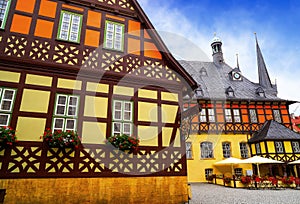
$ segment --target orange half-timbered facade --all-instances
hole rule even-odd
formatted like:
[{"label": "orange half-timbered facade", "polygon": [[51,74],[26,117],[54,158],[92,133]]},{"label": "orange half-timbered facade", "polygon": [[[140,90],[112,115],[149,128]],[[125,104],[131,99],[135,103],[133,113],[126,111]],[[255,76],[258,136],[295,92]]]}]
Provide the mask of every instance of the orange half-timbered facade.
[{"label": "orange half-timbered facade", "polygon": [[[5,102],[6,106],[1,106],[0,115],[0,126],[9,126],[17,130],[18,143],[10,147],[0,147],[0,188],[6,189],[6,203],[15,203],[19,199],[32,203],[53,203],[53,197],[59,203],[69,203],[73,201],[82,203],[125,202],[156,203],[164,202],[175,203],[187,201],[187,175],[184,140],[180,138],[182,91],[196,87],[196,83],[171,55],[136,0],[70,0],[66,1],[46,0],[0,0],[0,100]],[[76,130],[82,138],[82,145],[78,149],[50,148],[40,138],[46,128],[65,131]],[[129,154],[117,150],[106,144],[105,140],[113,134],[129,134],[140,138],[140,147]]]}]

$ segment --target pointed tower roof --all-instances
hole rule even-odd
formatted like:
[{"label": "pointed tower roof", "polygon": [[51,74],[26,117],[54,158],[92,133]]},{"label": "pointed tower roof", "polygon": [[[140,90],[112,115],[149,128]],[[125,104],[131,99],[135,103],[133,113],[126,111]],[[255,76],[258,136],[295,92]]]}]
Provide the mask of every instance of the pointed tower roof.
[{"label": "pointed tower roof", "polygon": [[273,88],[272,85],[268,72],[267,68],[266,67],[264,59],[259,46],[256,33],[255,34],[256,41],[257,57],[258,70],[259,80],[259,84],[263,87],[269,89]]}]

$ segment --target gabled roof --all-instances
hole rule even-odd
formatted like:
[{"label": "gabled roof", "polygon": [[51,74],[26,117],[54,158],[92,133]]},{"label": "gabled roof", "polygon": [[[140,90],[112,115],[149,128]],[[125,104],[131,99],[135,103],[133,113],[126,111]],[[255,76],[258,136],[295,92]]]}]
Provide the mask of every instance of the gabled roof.
[{"label": "gabled roof", "polygon": [[297,133],[288,128],[281,124],[275,121],[271,120],[267,121],[266,121],[261,129],[253,135],[253,136],[249,141],[249,143],[253,143],[262,141],[271,140],[300,140],[300,134]]},{"label": "gabled roof", "polygon": [[[241,80],[237,81],[233,80],[229,75],[234,69],[225,63],[217,64],[213,62],[187,61],[179,61],[184,68],[195,80],[202,87],[203,95],[200,99],[221,100],[233,100],[260,101],[286,101],[279,98],[273,89],[266,89],[259,84],[249,81],[244,75]],[[234,92],[234,97],[227,98],[226,91],[228,87],[232,88]],[[260,96],[256,93],[259,88],[264,89],[265,97]],[[206,70],[207,74],[206,76],[199,72],[204,69]]]},{"label": "gabled roof", "polygon": [[163,56],[165,56],[167,61],[172,65],[173,70],[180,74],[186,81],[192,89],[198,88],[197,87],[197,83],[173,56],[170,52],[165,44],[157,32],[147,16],[137,1],[138,0],[129,0],[127,1],[131,2],[136,11],[141,22],[145,24],[146,28],[150,30],[147,31],[154,41],[155,41],[158,48],[161,52]]}]

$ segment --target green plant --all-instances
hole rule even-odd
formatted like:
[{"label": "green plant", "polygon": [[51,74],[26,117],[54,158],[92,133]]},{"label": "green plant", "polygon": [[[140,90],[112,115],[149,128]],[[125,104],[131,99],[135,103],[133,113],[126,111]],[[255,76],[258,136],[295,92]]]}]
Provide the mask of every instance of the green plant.
[{"label": "green plant", "polygon": [[9,145],[13,145],[16,141],[17,143],[17,138],[15,134],[16,131],[13,128],[6,126],[2,127],[0,127],[0,146]]},{"label": "green plant", "polygon": [[53,131],[49,128],[47,128],[44,132],[43,136],[41,136],[46,143],[51,147],[73,147],[78,148],[81,143],[80,137],[78,135],[76,131],[69,131],[71,130],[65,131],[57,130]]},{"label": "green plant", "polygon": [[138,138],[126,135],[127,134],[120,134],[122,135],[117,135],[111,136],[107,139],[107,143],[108,143],[119,149],[123,151],[124,150],[136,150],[138,148],[139,142],[140,142]]}]

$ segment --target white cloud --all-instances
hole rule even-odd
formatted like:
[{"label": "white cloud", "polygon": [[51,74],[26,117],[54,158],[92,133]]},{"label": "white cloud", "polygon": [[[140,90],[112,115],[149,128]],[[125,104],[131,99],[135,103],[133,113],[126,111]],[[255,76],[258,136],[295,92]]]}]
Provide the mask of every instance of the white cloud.
[{"label": "white cloud", "polygon": [[[257,71],[255,39],[253,32],[258,32],[259,44],[263,54],[272,82],[277,81],[278,87],[279,97],[289,100],[300,101],[300,91],[297,91],[297,87],[300,87],[300,69],[298,69],[300,51],[299,46],[294,45],[283,37],[285,34],[277,30],[276,23],[276,19],[271,19],[266,23],[254,22],[251,17],[256,14],[245,10],[241,10],[227,11],[219,15],[215,15],[212,19],[210,24],[201,24],[195,25],[196,19],[189,19],[179,10],[171,7],[172,1],[160,1],[140,0],[139,2],[156,29],[161,33],[161,36],[173,55],[178,59],[211,61],[211,50],[210,43],[213,36],[213,32],[217,32],[217,35],[220,36],[223,42],[223,50],[225,62],[234,68],[236,65],[236,54],[239,53],[239,64],[244,76],[255,82],[258,81]],[[296,104],[290,108],[291,113],[300,104]],[[188,39],[188,44],[179,39],[179,35],[184,39]],[[296,112],[300,115],[300,106]]]}]

